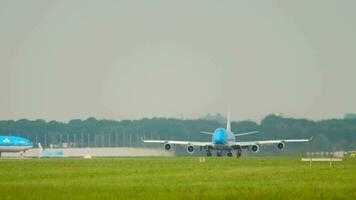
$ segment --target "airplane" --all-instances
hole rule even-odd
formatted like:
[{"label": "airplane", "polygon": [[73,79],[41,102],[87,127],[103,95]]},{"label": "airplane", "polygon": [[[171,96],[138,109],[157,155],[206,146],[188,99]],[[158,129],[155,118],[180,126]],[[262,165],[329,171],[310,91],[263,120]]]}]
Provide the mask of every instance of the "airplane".
[{"label": "airplane", "polygon": [[61,151],[46,150],[42,147],[41,143],[38,143],[39,155],[39,157],[63,157],[64,155],[65,154]]},{"label": "airplane", "polygon": [[213,132],[206,132],[204,131],[200,133],[211,135],[211,142],[189,141],[160,140],[143,140],[144,143],[150,143],[163,144],[165,150],[170,151],[173,145],[185,145],[188,153],[193,154],[196,147],[197,147],[201,150],[205,149],[208,157],[212,157],[212,150],[217,150],[216,156],[219,157],[223,156],[225,154],[229,157],[233,157],[233,151],[236,151],[236,157],[241,157],[242,149],[250,150],[255,153],[259,152],[260,146],[267,145],[276,145],[277,149],[281,150],[285,147],[286,143],[293,143],[308,142],[312,140],[312,137],[308,139],[282,139],[272,140],[252,141],[248,141],[240,142],[235,138],[246,135],[255,134],[259,131],[248,132],[244,133],[236,134],[231,131],[230,115],[230,111],[228,111],[228,116],[226,128],[218,128]]},{"label": "airplane", "polygon": [[23,152],[20,154],[22,154],[27,150],[33,148],[33,143],[29,140],[25,138],[16,136],[0,136],[0,158],[2,152]]}]

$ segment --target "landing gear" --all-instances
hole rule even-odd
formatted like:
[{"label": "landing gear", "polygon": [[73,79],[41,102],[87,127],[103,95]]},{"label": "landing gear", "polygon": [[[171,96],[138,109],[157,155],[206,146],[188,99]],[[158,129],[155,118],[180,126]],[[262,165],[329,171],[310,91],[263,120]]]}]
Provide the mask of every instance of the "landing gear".
[{"label": "landing gear", "polygon": [[231,151],[229,151],[228,153],[227,151],[227,156],[229,157],[233,157],[231,156],[233,155]]},{"label": "landing gear", "polygon": [[207,152],[207,157],[211,157],[212,155],[211,151],[209,149]]},{"label": "landing gear", "polygon": [[242,154],[242,152],[239,148],[236,152],[236,158],[240,158]]},{"label": "landing gear", "polygon": [[217,157],[221,157],[222,156],[222,152],[218,151],[217,152]]}]

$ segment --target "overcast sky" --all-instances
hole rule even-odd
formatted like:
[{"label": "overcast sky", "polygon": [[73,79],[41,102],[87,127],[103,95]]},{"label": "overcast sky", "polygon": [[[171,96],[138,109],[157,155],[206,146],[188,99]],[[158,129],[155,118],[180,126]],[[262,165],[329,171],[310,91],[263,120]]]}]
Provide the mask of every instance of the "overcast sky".
[{"label": "overcast sky", "polygon": [[0,0],[0,119],[19,119],[23,118],[67,121],[74,118],[86,119],[91,116],[101,119],[136,119],[146,117],[173,117],[196,118],[207,113],[226,113],[227,105],[231,104],[233,120],[261,120],[266,114],[283,112],[286,116],[319,119],[341,117],[348,112],[356,112],[356,0],[316,1],[210,1],[206,0],[196,1],[132,1],[106,0],[102,1],[78,0],[73,1],[39,0],[24,1],[20,0]]}]

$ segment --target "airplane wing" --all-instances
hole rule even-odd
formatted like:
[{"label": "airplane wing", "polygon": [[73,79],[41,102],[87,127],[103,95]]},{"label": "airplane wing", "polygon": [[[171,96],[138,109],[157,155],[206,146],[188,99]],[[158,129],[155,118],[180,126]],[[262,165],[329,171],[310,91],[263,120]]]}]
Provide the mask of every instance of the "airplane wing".
[{"label": "airplane wing", "polygon": [[181,145],[185,145],[202,146],[209,146],[213,145],[212,142],[204,142],[188,141],[182,141],[166,140],[143,140],[144,143],[150,143],[167,144]]},{"label": "airplane wing", "polygon": [[237,142],[236,141],[235,145],[238,145],[242,147],[245,147],[253,145],[271,145],[281,143],[294,143],[307,142],[311,141],[313,137],[312,137],[308,139],[289,139],[273,140],[269,140],[255,141]]}]

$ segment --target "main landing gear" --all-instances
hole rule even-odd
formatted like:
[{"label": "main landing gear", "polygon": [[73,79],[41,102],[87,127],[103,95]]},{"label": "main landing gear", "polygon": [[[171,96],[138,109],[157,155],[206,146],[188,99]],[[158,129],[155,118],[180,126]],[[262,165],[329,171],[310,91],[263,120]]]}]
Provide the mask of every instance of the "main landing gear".
[{"label": "main landing gear", "polygon": [[221,151],[217,151],[217,152],[216,156],[219,157],[223,156],[223,152]]},{"label": "main landing gear", "polygon": [[239,148],[236,152],[236,158],[240,158],[242,154],[242,152]]},{"label": "main landing gear", "polygon": [[[226,151],[222,150],[217,150],[216,155],[216,157],[223,157],[221,156],[233,157],[234,153],[233,155],[233,151],[227,150]],[[236,149],[236,158],[240,158],[242,154],[242,150],[240,149]],[[207,157],[211,157],[213,156],[211,150],[212,149],[207,149],[206,151],[206,155]]]}]

